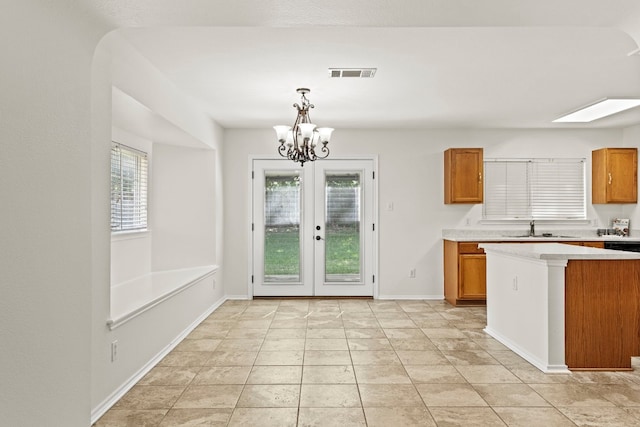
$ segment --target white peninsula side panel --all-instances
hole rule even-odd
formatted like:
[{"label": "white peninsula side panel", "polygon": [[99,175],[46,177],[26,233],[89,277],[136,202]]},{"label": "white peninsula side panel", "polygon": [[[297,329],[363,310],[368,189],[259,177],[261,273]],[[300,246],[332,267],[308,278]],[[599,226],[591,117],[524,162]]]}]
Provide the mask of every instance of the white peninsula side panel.
[{"label": "white peninsula side panel", "polygon": [[544,372],[569,372],[565,363],[564,330],[564,270],[568,260],[545,260],[491,251],[492,244],[483,245],[487,255],[487,323],[486,332]]}]

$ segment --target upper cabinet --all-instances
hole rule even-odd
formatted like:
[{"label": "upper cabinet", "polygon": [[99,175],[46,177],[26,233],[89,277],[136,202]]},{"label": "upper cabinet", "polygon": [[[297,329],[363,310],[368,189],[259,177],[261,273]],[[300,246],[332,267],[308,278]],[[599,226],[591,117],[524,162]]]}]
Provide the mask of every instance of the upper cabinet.
[{"label": "upper cabinet", "polygon": [[444,152],[444,204],[465,203],[483,203],[483,148],[452,148]]},{"label": "upper cabinet", "polygon": [[637,148],[605,148],[592,151],[592,204],[618,203],[637,203]]}]

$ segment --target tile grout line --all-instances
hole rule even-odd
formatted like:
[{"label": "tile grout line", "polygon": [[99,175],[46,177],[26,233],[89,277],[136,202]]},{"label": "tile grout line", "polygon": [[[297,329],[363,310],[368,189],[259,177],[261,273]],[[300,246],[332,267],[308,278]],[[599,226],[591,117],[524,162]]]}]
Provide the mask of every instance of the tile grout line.
[{"label": "tile grout line", "polygon": [[304,342],[303,345],[302,352],[301,373],[299,390],[298,403],[296,419],[296,426],[298,426],[300,422],[300,412],[301,408],[300,407],[302,395],[302,387],[304,379],[304,372],[306,353],[306,347],[308,332],[308,318],[311,314],[310,307],[307,307],[307,314],[303,318],[306,323],[305,324]]},{"label": "tile grout line", "polygon": [[346,328],[344,325],[344,320],[342,316],[344,314],[344,310],[339,315],[342,321],[343,325],[343,330],[349,353],[349,357],[351,364],[351,369],[352,369],[358,397],[360,404],[360,408],[362,412],[363,418],[365,422],[365,426],[368,426],[368,422],[364,405],[360,388],[360,384],[357,377],[355,366],[353,362],[352,351],[346,332]]}]

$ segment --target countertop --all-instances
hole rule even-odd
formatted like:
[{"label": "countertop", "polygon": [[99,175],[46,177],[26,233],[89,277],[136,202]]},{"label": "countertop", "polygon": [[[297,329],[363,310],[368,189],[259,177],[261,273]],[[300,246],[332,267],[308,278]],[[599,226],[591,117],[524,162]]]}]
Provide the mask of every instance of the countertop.
[{"label": "countertop", "polygon": [[511,244],[499,243],[481,243],[479,247],[485,249],[485,252],[491,252],[528,258],[544,260],[617,260],[640,259],[640,253],[632,252],[625,252],[621,251],[580,246],[558,243],[535,243],[530,244],[524,243]]},{"label": "countertop", "polygon": [[[537,236],[533,237],[526,236],[529,228],[520,230],[485,230],[463,229],[444,229],[442,232],[442,239],[447,240],[461,242],[542,242],[571,241],[619,241],[640,242],[640,231],[632,230],[631,236],[624,236],[609,235],[597,236],[596,231],[591,229],[585,230],[576,229],[562,230],[536,230]],[[542,233],[552,232],[551,237],[543,237]]]}]

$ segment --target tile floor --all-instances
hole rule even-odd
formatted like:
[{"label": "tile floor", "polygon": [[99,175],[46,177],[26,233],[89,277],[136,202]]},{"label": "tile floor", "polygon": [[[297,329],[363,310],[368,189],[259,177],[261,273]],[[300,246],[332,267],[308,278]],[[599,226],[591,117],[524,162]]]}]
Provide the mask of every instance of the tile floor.
[{"label": "tile floor", "polygon": [[247,301],[227,301],[200,325],[96,423],[96,427],[117,426],[185,426],[189,425],[230,426],[413,426],[640,426],[640,368],[633,372],[591,372],[545,375],[483,332],[487,311],[481,307],[455,308],[442,301],[390,301],[345,299],[331,300],[271,299]]}]

